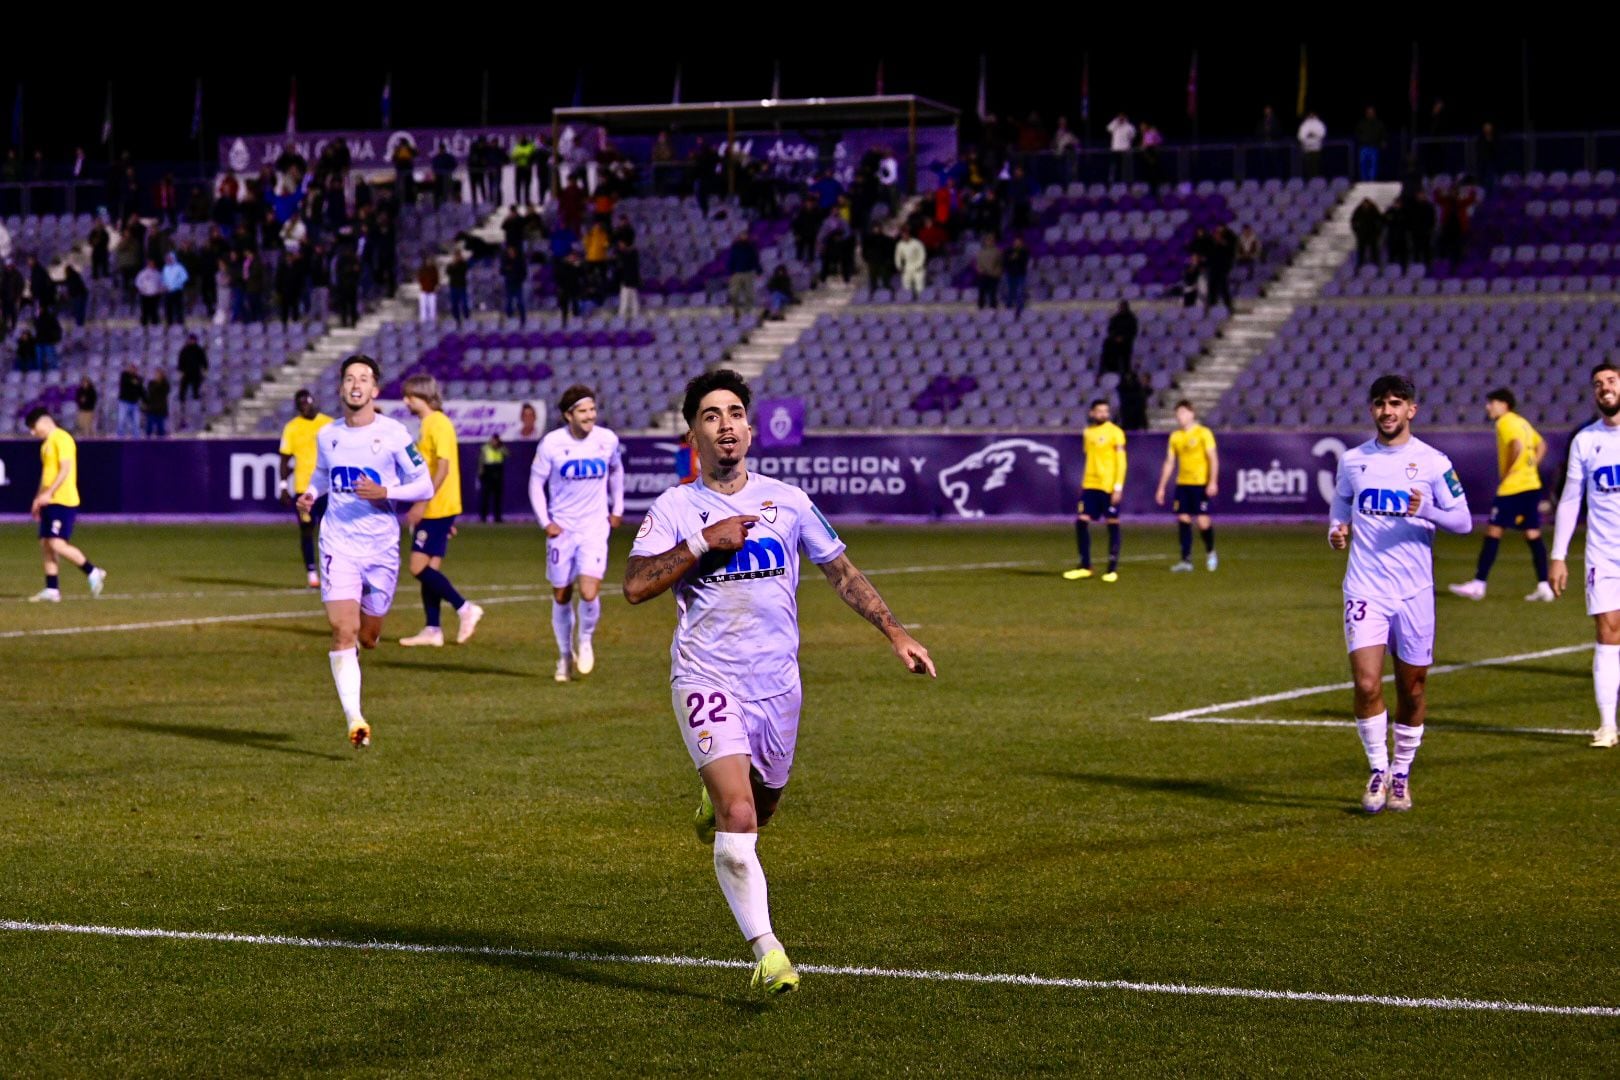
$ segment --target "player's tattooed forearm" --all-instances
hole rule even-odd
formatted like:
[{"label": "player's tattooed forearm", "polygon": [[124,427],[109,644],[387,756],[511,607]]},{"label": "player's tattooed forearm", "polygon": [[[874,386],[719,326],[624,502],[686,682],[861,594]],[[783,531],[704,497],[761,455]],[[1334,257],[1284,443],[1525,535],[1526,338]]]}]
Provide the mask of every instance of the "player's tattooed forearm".
[{"label": "player's tattooed forearm", "polygon": [[865,575],[855,567],[839,560],[843,565],[837,570],[829,570],[828,575],[838,594],[849,607],[886,634],[894,630],[899,630],[900,626],[881,596]]},{"label": "player's tattooed forearm", "polygon": [[670,588],[686,571],[691,559],[689,549],[682,545],[660,555],[633,558],[627,563],[625,585],[632,592],[642,588],[651,596]]}]

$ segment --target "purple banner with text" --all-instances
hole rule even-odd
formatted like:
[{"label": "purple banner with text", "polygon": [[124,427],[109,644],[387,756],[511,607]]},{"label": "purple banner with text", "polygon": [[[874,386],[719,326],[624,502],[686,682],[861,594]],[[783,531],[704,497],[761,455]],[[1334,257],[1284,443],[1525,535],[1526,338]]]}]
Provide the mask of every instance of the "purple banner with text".
[{"label": "purple banner with text", "polygon": [[[750,470],[803,487],[830,517],[850,519],[932,519],[968,522],[1005,516],[1059,517],[1073,515],[1083,464],[1080,435],[1066,434],[805,436],[797,446],[753,447]],[[166,441],[88,440],[80,445],[80,483],[84,513],[227,515],[276,511],[278,457],[273,440]],[[1303,433],[1234,433],[1218,436],[1221,477],[1212,512],[1223,518],[1278,517],[1326,519],[1338,460],[1347,448],[1366,440],[1366,433],[1342,431]],[[677,439],[633,437],[624,439],[627,514],[638,517],[676,478]],[[1432,434],[1426,439],[1453,458],[1476,514],[1487,512],[1496,483],[1496,446],[1490,431]],[[0,514],[26,513],[40,477],[39,443],[26,440],[0,440]],[[1165,514],[1153,498],[1165,451],[1163,433],[1132,435],[1123,512],[1135,515]],[[513,441],[502,479],[507,516],[527,516],[527,478],[535,443]],[[466,442],[460,458],[467,511],[476,509],[478,443]],[[1551,437],[1544,481],[1560,466],[1566,437]]]}]

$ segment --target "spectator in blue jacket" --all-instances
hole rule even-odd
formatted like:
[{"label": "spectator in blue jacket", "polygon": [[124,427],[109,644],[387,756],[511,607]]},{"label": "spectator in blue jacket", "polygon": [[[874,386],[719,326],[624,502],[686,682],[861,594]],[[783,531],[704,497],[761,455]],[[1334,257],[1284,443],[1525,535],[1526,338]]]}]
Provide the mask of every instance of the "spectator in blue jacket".
[{"label": "spectator in blue jacket", "polygon": [[189,278],[187,271],[179,261],[176,253],[171,251],[166,256],[161,275],[164,292],[164,312],[166,325],[179,325],[184,323],[184,291]]}]

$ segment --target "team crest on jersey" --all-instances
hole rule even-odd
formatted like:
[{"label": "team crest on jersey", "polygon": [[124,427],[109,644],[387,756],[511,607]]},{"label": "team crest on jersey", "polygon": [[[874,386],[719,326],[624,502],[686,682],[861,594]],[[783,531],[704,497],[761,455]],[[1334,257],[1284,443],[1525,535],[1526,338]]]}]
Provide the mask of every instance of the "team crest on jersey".
[{"label": "team crest on jersey", "polygon": [[371,445],[371,450],[374,455],[380,454],[382,450],[382,440],[379,438],[374,438]]},{"label": "team crest on jersey", "polygon": [[708,730],[704,730],[699,733],[697,743],[698,747],[704,755],[710,754],[713,746],[713,739],[711,734]]},{"label": "team crest on jersey", "polygon": [[1409,480],[1416,480],[1419,470],[1417,463],[1409,463],[1406,467],[1406,475]]},{"label": "team crest on jersey", "polygon": [[774,524],[777,519],[778,508],[771,502],[767,502],[762,504],[760,512],[760,517],[768,523]]}]

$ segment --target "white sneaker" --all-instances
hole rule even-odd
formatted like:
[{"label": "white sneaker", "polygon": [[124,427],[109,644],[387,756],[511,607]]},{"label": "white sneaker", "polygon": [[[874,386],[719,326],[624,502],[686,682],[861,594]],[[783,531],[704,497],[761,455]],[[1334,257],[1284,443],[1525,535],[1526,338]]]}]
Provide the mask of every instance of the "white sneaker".
[{"label": "white sneaker", "polygon": [[1534,591],[1524,597],[1526,602],[1554,602],[1556,598],[1547,582],[1543,581],[1538,584]]},{"label": "white sneaker", "polygon": [[406,647],[442,647],[444,643],[442,628],[438,627],[424,627],[418,634],[400,640],[399,645]]},{"label": "white sneaker", "polygon": [[1390,811],[1409,811],[1412,806],[1409,777],[1401,774],[1393,774],[1390,778],[1387,806]]},{"label": "white sneaker", "polygon": [[570,662],[568,657],[561,657],[558,662],[554,677],[555,681],[562,683],[570,682]]},{"label": "white sneaker", "polygon": [[1193,564],[1187,560],[1181,560],[1171,565],[1170,572],[1176,573],[1187,572],[1192,572],[1194,568]]},{"label": "white sneaker", "polygon": [[93,598],[99,598],[102,594],[105,582],[108,575],[105,569],[98,567],[88,575],[88,581],[91,594]]},{"label": "white sneaker", "polygon": [[1594,748],[1613,748],[1620,744],[1620,732],[1615,728],[1608,728],[1600,727],[1593,737],[1589,745]]},{"label": "white sneaker", "polygon": [[312,570],[307,572],[307,587],[312,588],[319,588],[321,584],[319,574]]},{"label": "white sneaker", "polygon": [[1373,770],[1362,796],[1362,809],[1369,814],[1376,814],[1384,809],[1388,800],[1389,790],[1388,774],[1384,771]]},{"label": "white sneaker", "polygon": [[471,638],[484,614],[484,609],[468,600],[463,609],[458,611],[458,623],[457,644],[464,644]]},{"label": "white sneaker", "polygon": [[578,645],[575,665],[579,674],[584,675],[590,674],[594,667],[594,654],[591,642],[588,638],[581,638]]},{"label": "white sneaker", "polygon": [[1449,592],[1457,596],[1472,600],[1479,601],[1484,599],[1486,595],[1486,583],[1476,579],[1465,583],[1448,585]]},{"label": "white sneaker", "polygon": [[1218,569],[1219,563],[1218,554],[1214,551],[1208,553],[1206,560],[1206,569],[1210,572],[1214,572]]},{"label": "white sneaker", "polygon": [[58,603],[62,600],[59,589],[46,588],[28,598],[30,603],[35,603],[43,602]]}]

